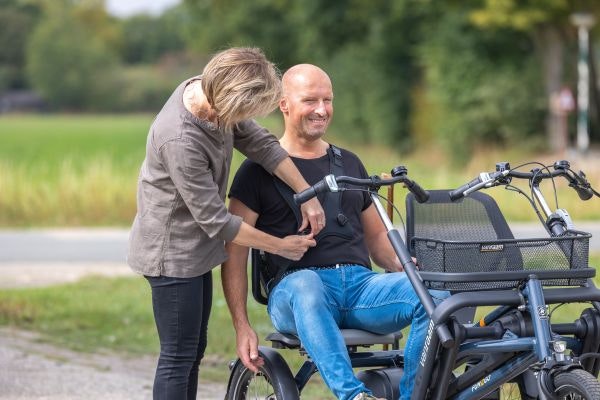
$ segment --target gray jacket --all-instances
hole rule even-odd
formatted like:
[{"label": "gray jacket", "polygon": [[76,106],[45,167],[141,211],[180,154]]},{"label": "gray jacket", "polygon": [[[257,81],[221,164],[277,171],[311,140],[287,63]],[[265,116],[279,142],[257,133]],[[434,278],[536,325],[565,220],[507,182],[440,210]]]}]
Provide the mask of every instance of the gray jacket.
[{"label": "gray jacket", "polygon": [[253,121],[245,121],[239,124],[232,133],[227,134],[191,114],[183,105],[183,92],[190,79],[176,89],[155,119],[148,134],[145,159],[142,165],[138,181],[137,202],[137,211],[129,237],[128,263],[134,271],[149,276],[194,277],[205,273],[226,260],[224,242],[232,240],[238,233],[242,218],[228,214],[224,201],[226,193],[232,155],[234,147],[271,173],[287,155],[275,137]]}]

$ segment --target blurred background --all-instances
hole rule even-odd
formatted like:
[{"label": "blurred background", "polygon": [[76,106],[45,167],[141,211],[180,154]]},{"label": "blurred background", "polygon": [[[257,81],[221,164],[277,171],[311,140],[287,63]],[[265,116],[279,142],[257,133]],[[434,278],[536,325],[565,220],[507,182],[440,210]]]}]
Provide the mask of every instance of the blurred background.
[{"label": "blurred background", "polygon": [[[121,244],[135,213],[135,186],[150,123],[174,88],[184,79],[200,73],[213,52],[232,46],[259,46],[282,71],[297,63],[316,63],[331,75],[335,93],[335,116],[327,138],[358,153],[371,173],[380,173],[402,163],[425,188],[453,188],[471,179],[481,171],[492,171],[496,161],[509,161],[513,167],[528,161],[548,162],[568,158],[575,170],[584,169],[595,189],[600,187],[600,5],[597,0],[464,0],[460,1],[408,0],[147,0],[0,0],[0,227],[7,231],[18,229],[102,227],[116,230]],[[67,287],[0,290],[0,324],[46,332],[47,339],[82,350],[109,348],[148,355],[157,351],[147,287],[139,278],[95,279]],[[234,343],[222,343],[223,332],[231,328],[224,301],[217,292],[212,324],[223,324],[212,331],[221,341],[208,349],[216,358],[216,376],[223,375],[222,361],[235,355]],[[583,205],[572,191],[563,190],[560,206],[568,209],[575,221],[600,221],[600,201],[596,197]],[[533,221],[536,217],[525,204],[514,206],[515,194],[498,194],[510,221]],[[277,135],[283,130],[278,110],[261,122]],[[260,331],[271,329],[259,307],[254,314]],[[106,291],[119,301],[104,309]],[[0,256],[10,250],[6,240],[0,244]],[[237,153],[233,172],[243,159]],[[402,208],[403,196],[397,196],[397,205]],[[72,324],[60,324],[72,317]]]}]

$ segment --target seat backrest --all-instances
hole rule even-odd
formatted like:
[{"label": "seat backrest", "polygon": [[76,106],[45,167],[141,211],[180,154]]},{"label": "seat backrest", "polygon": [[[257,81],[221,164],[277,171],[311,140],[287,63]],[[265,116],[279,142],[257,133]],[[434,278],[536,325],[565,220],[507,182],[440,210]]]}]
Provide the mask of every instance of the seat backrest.
[{"label": "seat backrest", "polygon": [[[456,201],[451,201],[448,190],[429,190],[430,195],[428,201],[424,203],[418,203],[410,192],[406,197],[406,242],[412,255],[415,256],[415,250],[412,238],[417,237],[453,241],[479,241],[515,238],[495,200],[488,195],[480,192],[473,193],[466,197]],[[466,307],[453,313],[460,323],[472,323],[477,307]],[[521,256],[517,253],[515,260],[522,260]]]},{"label": "seat backrest", "polygon": [[508,239],[514,239],[513,234],[497,204],[493,198],[486,194],[479,192],[473,193],[466,197],[456,201],[451,201],[448,190],[429,190],[430,195],[428,201],[424,203],[418,203],[410,192],[406,198],[406,240],[412,255],[414,256],[414,247],[411,242],[413,237],[429,238],[441,240],[462,241],[470,241]]},{"label": "seat backrest", "polygon": [[262,270],[261,266],[266,262],[265,256],[263,251],[257,249],[251,248],[251,287],[253,296],[256,301],[261,304],[267,305],[268,301],[267,296],[267,292],[266,288],[267,284],[261,272]]}]

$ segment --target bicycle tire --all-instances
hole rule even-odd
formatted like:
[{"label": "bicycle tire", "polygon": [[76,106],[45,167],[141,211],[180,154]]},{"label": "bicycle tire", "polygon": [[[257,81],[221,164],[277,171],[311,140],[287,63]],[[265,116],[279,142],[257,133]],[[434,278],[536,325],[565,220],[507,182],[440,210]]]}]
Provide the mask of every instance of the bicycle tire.
[{"label": "bicycle tire", "polygon": [[259,372],[255,373],[246,367],[238,360],[232,369],[227,392],[225,400],[256,400],[260,399],[277,400],[299,400],[300,397],[296,383],[287,365],[281,356],[276,352],[270,349],[262,349],[259,352],[265,361],[263,366],[259,368]]},{"label": "bicycle tire", "polygon": [[553,381],[556,393],[559,399],[575,399],[600,400],[600,383],[595,377],[585,370],[572,370],[570,371],[562,372],[555,375]]}]

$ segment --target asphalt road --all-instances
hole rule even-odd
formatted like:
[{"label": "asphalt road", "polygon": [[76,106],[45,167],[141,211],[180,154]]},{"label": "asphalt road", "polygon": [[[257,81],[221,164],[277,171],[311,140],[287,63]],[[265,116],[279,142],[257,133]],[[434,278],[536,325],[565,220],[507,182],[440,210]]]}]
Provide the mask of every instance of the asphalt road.
[{"label": "asphalt road", "polygon": [[[24,263],[35,264],[46,263],[67,265],[71,264],[72,268],[82,268],[87,264],[120,264],[125,263],[127,249],[128,231],[124,229],[47,229],[37,230],[0,230],[0,264]],[[522,238],[531,237],[545,237],[546,235],[540,224],[518,223],[511,226],[516,237]],[[600,252],[600,221],[581,223],[577,225],[578,229],[592,233],[590,248],[592,252]]]}]

